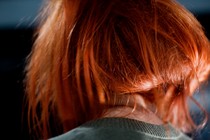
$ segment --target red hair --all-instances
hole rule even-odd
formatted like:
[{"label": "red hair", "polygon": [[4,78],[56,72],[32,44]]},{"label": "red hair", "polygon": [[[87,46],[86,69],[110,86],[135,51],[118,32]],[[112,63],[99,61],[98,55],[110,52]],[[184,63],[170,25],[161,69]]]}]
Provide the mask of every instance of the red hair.
[{"label": "red hair", "polygon": [[183,131],[190,131],[196,127],[191,118],[187,102],[187,98],[192,96],[193,92],[201,83],[207,79],[210,67],[210,58],[208,55],[210,52],[209,43],[200,24],[192,14],[179,4],[171,0],[86,0],[82,1],[78,0],[50,0],[46,7],[36,35],[36,41],[29,57],[29,62],[26,68],[26,89],[29,107],[29,122],[32,117],[33,125],[29,127],[36,128],[46,137],[50,136],[49,120],[50,116],[54,116],[56,121],[63,128],[61,132],[65,132],[89,120],[101,117],[107,108],[117,105],[124,95],[141,95],[145,100],[153,105],[157,108],[157,115],[165,122],[169,122]]}]

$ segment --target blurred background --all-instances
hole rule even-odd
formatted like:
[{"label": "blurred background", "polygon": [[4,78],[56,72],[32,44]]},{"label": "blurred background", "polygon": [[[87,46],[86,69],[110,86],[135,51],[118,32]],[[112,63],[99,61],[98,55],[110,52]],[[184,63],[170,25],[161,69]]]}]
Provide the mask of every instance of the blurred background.
[{"label": "blurred background", "polygon": [[[26,58],[30,51],[33,43],[33,33],[36,26],[35,21],[37,15],[43,2],[42,0],[0,0],[0,104],[0,113],[1,119],[0,118],[1,135],[2,137],[6,136],[6,139],[16,139],[25,140],[29,139],[28,132],[26,125],[26,120],[22,118],[22,112],[26,111],[23,107],[22,102],[24,97],[23,76],[23,72]],[[177,1],[183,5],[192,12],[201,23],[205,30],[207,37],[210,38],[210,0],[179,0]],[[208,114],[210,114],[210,84],[207,83],[199,92],[204,94],[196,94],[195,97],[196,99],[201,101],[207,111]],[[194,139],[203,140],[210,139],[210,121],[208,121],[207,125],[200,131],[194,135]],[[192,110],[198,112],[195,116],[201,115],[198,108],[192,104]]]}]

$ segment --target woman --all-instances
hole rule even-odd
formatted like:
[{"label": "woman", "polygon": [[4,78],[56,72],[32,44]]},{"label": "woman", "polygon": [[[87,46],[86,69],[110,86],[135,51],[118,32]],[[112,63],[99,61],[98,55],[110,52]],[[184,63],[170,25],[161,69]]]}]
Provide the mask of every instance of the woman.
[{"label": "woman", "polygon": [[195,90],[208,78],[210,67],[210,58],[208,55],[210,52],[209,43],[199,23],[192,14],[183,7],[174,1],[170,0],[49,0],[45,7],[41,16],[41,21],[36,35],[36,39],[26,70],[26,89],[29,108],[28,113],[30,130],[39,138],[48,138],[53,137],[52,140],[61,140],[65,139],[76,140],[98,139],[96,140],[113,139],[129,140],[140,139],[191,139],[183,133],[189,133],[200,127],[194,123],[189,111],[187,99],[191,99]]}]

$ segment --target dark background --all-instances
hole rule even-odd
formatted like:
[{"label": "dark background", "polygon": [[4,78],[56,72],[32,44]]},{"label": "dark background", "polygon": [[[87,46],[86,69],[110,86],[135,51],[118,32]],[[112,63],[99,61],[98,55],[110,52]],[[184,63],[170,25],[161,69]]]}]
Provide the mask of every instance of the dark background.
[{"label": "dark background", "polygon": [[[40,8],[42,0],[0,0],[0,104],[0,113],[1,118],[0,121],[0,136],[2,137],[6,136],[5,140],[6,139],[10,139],[25,140],[29,139],[28,134],[28,130],[26,126],[26,118],[22,119],[22,112],[26,111],[22,105],[24,96],[23,77],[24,76],[23,72],[26,58],[30,51],[33,43],[33,33],[36,26],[34,20]],[[178,0],[191,11],[201,23],[205,29],[206,34],[210,39],[210,1],[206,0]],[[194,139],[203,140],[210,139],[210,121],[203,130],[196,134]],[[208,93],[210,90],[210,86],[208,83],[204,91],[203,90],[204,95],[203,96],[207,101],[205,105],[208,114],[210,114],[210,93]],[[195,96],[199,100],[201,99],[199,95]],[[192,107],[193,110],[197,111],[197,108]]]}]

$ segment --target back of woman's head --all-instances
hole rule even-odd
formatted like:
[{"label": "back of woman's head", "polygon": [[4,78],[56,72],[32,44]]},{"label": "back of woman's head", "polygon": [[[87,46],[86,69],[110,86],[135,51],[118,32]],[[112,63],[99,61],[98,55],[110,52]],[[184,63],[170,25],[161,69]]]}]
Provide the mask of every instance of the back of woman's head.
[{"label": "back of woman's head", "polygon": [[[145,103],[153,104],[156,108],[157,114],[163,121],[171,123],[184,131],[192,130],[195,126],[190,116],[186,100],[193,95],[194,90],[206,79],[209,73],[209,68],[210,60],[208,53],[210,52],[209,43],[203,31],[201,26],[192,14],[175,2],[171,0],[86,0],[82,1],[78,0],[52,0],[47,3],[40,27],[37,33],[36,39],[27,68],[26,85],[29,107],[29,116],[31,116],[39,129],[48,130],[49,116],[55,116],[66,131],[73,128],[86,121],[100,117],[104,112],[108,108],[119,104],[125,95],[141,95],[145,101],[141,105],[148,109],[144,104]],[[37,109],[42,113],[38,115]]]}]

